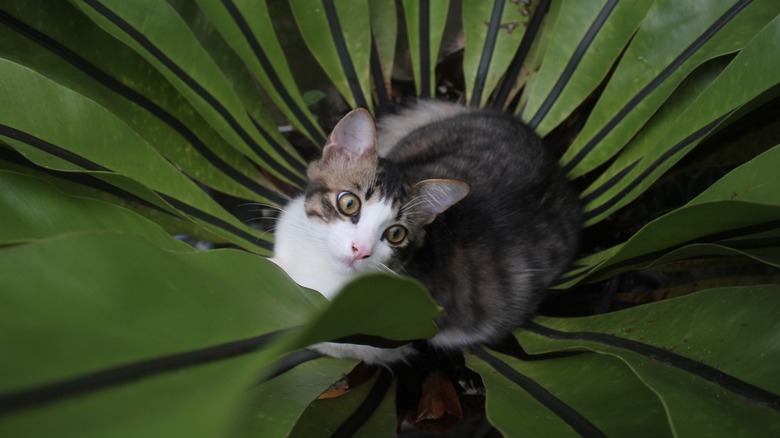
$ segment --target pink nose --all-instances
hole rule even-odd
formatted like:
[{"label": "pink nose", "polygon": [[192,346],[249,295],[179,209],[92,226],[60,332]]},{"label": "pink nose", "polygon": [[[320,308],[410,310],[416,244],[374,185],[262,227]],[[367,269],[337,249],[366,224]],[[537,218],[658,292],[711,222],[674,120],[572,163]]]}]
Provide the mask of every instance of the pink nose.
[{"label": "pink nose", "polygon": [[354,262],[361,259],[365,259],[371,257],[371,248],[369,247],[357,244],[353,244],[352,249],[352,262]]}]

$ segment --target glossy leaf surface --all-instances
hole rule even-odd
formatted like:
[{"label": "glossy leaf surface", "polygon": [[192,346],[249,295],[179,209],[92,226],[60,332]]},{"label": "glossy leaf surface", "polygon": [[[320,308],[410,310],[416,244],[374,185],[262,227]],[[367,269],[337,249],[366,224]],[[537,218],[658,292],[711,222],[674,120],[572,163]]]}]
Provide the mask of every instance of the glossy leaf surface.
[{"label": "glossy leaf surface", "polygon": [[463,18],[464,48],[463,71],[466,84],[466,101],[473,106],[484,106],[498,82],[510,64],[524,36],[529,19],[534,10],[528,5],[502,1],[493,2],[463,2]]},{"label": "glossy leaf surface", "polygon": [[320,7],[312,7],[311,2],[297,0],[290,3],[300,30],[312,53],[325,71],[333,84],[352,107],[372,107],[369,79],[369,68],[371,48],[371,37],[369,7],[368,2],[341,2],[330,0],[323,0]]},{"label": "glossy leaf surface", "polygon": [[[124,2],[90,0],[75,3],[83,12],[105,30],[141,55],[172,83],[218,132],[229,143],[264,166],[277,177],[294,185],[303,185],[300,169],[295,168],[295,158],[285,157],[283,149],[277,148],[264,137],[261,127],[251,120],[239,97],[219,68],[187,26],[182,17],[168,3],[148,0],[131,4]],[[169,37],[177,34],[177,38]]]},{"label": "glossy leaf surface", "polygon": [[[223,226],[200,222],[230,240],[260,250],[254,243],[246,240],[246,236],[256,234],[228,213],[205,192],[160,155],[140,136],[121,120],[98,104],[24,67],[6,60],[0,60],[3,99],[8,103],[0,112],[5,122],[2,133],[8,143],[36,164],[63,171],[85,171],[100,172],[100,176],[114,185],[137,194],[155,204],[169,205],[173,203],[185,210],[194,209],[203,217],[216,218]],[[127,154],[116,154],[111,145],[120,145]],[[50,121],[46,125],[37,122],[43,115]],[[29,88],[15,87],[13,83],[27,83]],[[94,129],[73,129],[80,126],[94,126]],[[237,229],[244,239],[235,234]],[[20,112],[11,108],[23,108]],[[259,239],[259,234],[253,237]]]},{"label": "glossy leaf surface", "polygon": [[[15,358],[0,364],[0,374],[13,377],[0,381],[0,429],[5,434],[45,434],[57,430],[66,435],[81,433],[92,436],[117,433],[130,435],[153,430],[189,431],[197,435],[214,435],[229,425],[248,386],[264,375],[263,370],[296,346],[361,333],[385,337],[414,339],[431,335],[432,322],[417,319],[421,314],[438,315],[427,294],[404,280],[381,276],[363,279],[366,284],[347,290],[325,311],[325,301],[319,294],[298,288],[274,265],[257,256],[229,249],[202,253],[162,250],[141,237],[120,233],[94,232],[46,240],[0,250],[1,321],[6,328],[0,336],[2,356]],[[372,302],[392,305],[373,307],[387,318],[390,307],[419,310],[381,320],[376,312],[365,312],[364,287],[373,287]],[[37,275],[40,260],[59,260],[47,268],[46,275]],[[275,342],[271,333],[304,326]],[[340,326],[328,324],[326,332],[319,321],[343,320]],[[365,318],[353,325],[348,322],[356,314]],[[151,398],[155,409],[148,410]],[[141,414],[145,421],[133,420]]]},{"label": "glossy leaf surface", "polygon": [[[780,165],[780,147],[776,146],[755,159],[739,167],[709,187],[706,191],[686,205],[650,222],[624,243],[587,257],[577,262],[578,268],[563,277],[565,282],[559,286],[565,288],[568,281],[580,281],[584,278],[611,275],[638,264],[649,263],[669,252],[684,246],[707,242],[717,242],[775,229],[780,220],[780,199],[775,188],[779,184],[776,166]],[[737,245],[736,249],[745,249]],[[723,246],[730,246],[725,241]],[[759,246],[765,246],[758,241]]]},{"label": "glossy leaf surface", "polygon": [[294,80],[293,75],[274,30],[272,21],[266,3],[262,1],[228,1],[219,3],[211,1],[198,1],[198,4],[226,41],[263,85],[263,89],[270,95],[274,103],[302,133],[317,144],[323,144],[325,137],[314,116],[308,109]]},{"label": "glossy leaf surface", "polygon": [[654,3],[611,78],[581,133],[563,157],[563,163],[572,176],[582,175],[608,159],[622,148],[688,74],[707,60],[740,50],[768,23],[775,18],[780,10],[775,2],[722,1],[714,4],[705,0],[698,3],[701,7],[670,1],[659,1]]},{"label": "glossy leaf surface", "polygon": [[435,96],[435,68],[441,46],[448,14],[450,0],[428,1],[403,0],[403,9],[407,31],[408,47],[418,97],[429,98]]},{"label": "glossy leaf surface", "polygon": [[577,348],[583,348],[618,358],[625,362],[643,383],[657,395],[664,405],[673,431],[677,436],[714,435],[757,435],[777,433],[780,427],[780,389],[776,367],[771,365],[780,354],[775,338],[780,327],[774,315],[780,308],[780,289],[775,285],[715,289],[619,312],[592,317],[568,319],[539,318],[537,325],[519,333],[520,342],[532,353]]},{"label": "glossy leaf surface", "polygon": [[597,2],[575,2],[562,9],[556,18],[542,66],[537,74],[533,87],[528,87],[522,118],[542,136],[547,134],[577,108],[583,101],[604,79],[641,23],[652,2],[619,2],[610,0]]}]

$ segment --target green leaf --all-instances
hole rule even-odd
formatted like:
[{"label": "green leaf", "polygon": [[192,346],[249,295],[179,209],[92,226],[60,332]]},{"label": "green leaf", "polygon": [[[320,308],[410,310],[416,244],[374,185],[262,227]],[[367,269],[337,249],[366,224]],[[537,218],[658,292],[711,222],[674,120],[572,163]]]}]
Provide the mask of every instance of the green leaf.
[{"label": "green leaf", "polygon": [[624,243],[578,261],[577,265],[590,265],[588,269],[578,275],[564,275],[565,282],[558,287],[566,288],[577,282],[611,276],[639,265],[647,264],[669,252],[685,245],[706,242],[716,242],[727,237],[733,237],[745,234],[751,234],[769,227],[775,227],[780,215],[780,207],[734,201],[722,201],[681,208],[649,223]]},{"label": "green leaf", "polygon": [[[556,22],[560,14],[564,3],[549,1],[543,4],[541,2],[535,11],[532,20],[536,20],[536,14],[543,14],[541,20],[537,34],[532,42],[527,55],[523,61],[515,81],[501,103],[504,109],[508,110],[508,103],[515,99],[518,93],[523,92],[519,97],[516,112],[519,118],[527,103],[529,90],[533,89],[535,82],[542,79],[534,73],[539,70],[548,49],[550,41],[555,34],[554,30]],[[546,11],[539,7],[547,6]]]},{"label": "green leaf", "polygon": [[[377,91],[377,102],[382,103],[380,91],[380,85],[383,85],[387,95],[388,100],[392,98],[391,76],[395,58],[397,34],[398,34],[398,22],[397,17],[396,4],[394,0],[369,0],[369,10],[371,22],[371,28],[374,46],[376,49],[376,56],[381,68],[379,72],[375,71],[372,63],[372,71],[375,87]],[[381,77],[377,77],[377,73],[381,73]],[[378,80],[383,83],[377,84]]]},{"label": "green leaf", "polygon": [[[266,106],[267,97],[258,86],[255,77],[225,39],[221,35],[199,6],[190,0],[169,0],[168,2],[185,22],[193,34],[215,62],[241,101],[248,114],[249,118],[265,140],[290,164],[299,170],[303,171],[305,163],[296,150],[279,131],[277,122],[274,118],[271,108]],[[309,120],[305,127],[311,128]]]},{"label": "green leaf", "polygon": [[171,238],[157,225],[122,207],[93,199],[66,195],[49,182],[32,176],[0,170],[0,210],[5,212],[0,220],[0,245],[11,244],[43,239],[61,234],[77,233],[91,231],[111,231],[118,230],[140,236],[170,250],[186,251],[191,250],[189,246]]},{"label": "green leaf", "polygon": [[[727,248],[731,243],[721,241],[754,234],[763,230],[776,228],[780,217],[780,197],[775,189],[780,182],[776,169],[780,166],[780,146],[776,146],[726,175],[689,203],[647,224],[624,243],[587,257],[577,262],[580,267],[565,275],[560,287],[565,288],[583,280],[603,278],[639,266],[652,266],[655,260],[672,251],[684,246],[704,242],[719,242]],[[720,255],[719,247],[703,247],[713,249],[713,255]],[[744,251],[751,249],[743,244],[734,248]],[[752,242],[759,247],[766,247],[760,239]]]},{"label": "green leaf", "polygon": [[[442,310],[435,303],[422,284],[415,280],[402,276],[382,274],[367,274],[356,279],[347,284],[332,301],[326,312],[311,320],[303,330],[297,334],[292,349],[327,340],[335,340],[354,333],[383,337],[392,340],[408,341],[433,337],[438,329],[432,320],[442,315]],[[390,319],[387,315],[397,315]]]},{"label": "green leaf", "polygon": [[181,16],[167,3],[154,0],[146,0],[130,3],[112,0],[76,1],[76,5],[90,18],[103,29],[133,49],[157,69],[200,113],[221,136],[245,155],[251,157],[276,177],[295,186],[303,186],[302,169],[299,162],[281,147],[275,147],[262,132],[262,128],[251,120],[241,100],[215,62],[193,34]]},{"label": "green leaf", "polygon": [[314,361],[305,363],[273,379],[252,388],[249,392],[231,436],[263,436],[272,437],[289,435],[313,400],[314,400],[354,366],[354,361],[329,358],[325,357]]},{"label": "green leaf", "polygon": [[[266,3],[262,1],[239,1],[222,2],[204,1],[197,2],[203,12],[229,45],[252,72],[276,106],[290,121],[295,126],[314,143],[318,145],[324,144],[325,137],[314,116],[308,109],[308,104],[295,83],[293,74],[276,35]],[[252,85],[252,81],[244,81],[243,85]],[[242,97],[248,94],[240,93]],[[250,107],[245,101],[245,106]]]},{"label": "green leaf", "polygon": [[[0,119],[4,120],[0,132],[6,142],[35,163],[46,168],[64,171],[94,171],[111,184],[137,194],[157,205],[165,205],[169,211],[177,211],[169,205],[175,203],[174,207],[189,216],[197,210],[200,217],[194,220],[211,230],[238,244],[262,252],[253,240],[268,240],[244,225],[228,213],[205,192],[160,155],[142,138],[124,122],[93,101],[24,67],[0,58],[0,95],[6,104],[0,110]],[[218,218],[209,224],[207,217]],[[39,123],[43,116],[48,123]],[[21,88],[14,84],[27,84]],[[117,148],[125,153],[118,155]],[[95,126],[84,130],[84,126]]]},{"label": "green leaf", "polygon": [[[700,0],[695,8],[689,3],[664,0],[653,3],[639,30],[633,38],[582,131],[561,160],[572,177],[582,175],[608,160],[627,143],[692,71],[706,61],[741,49],[780,12],[780,4],[770,1],[733,1],[714,4],[706,0]],[[730,102],[752,95],[754,89],[773,76],[770,70],[746,81],[731,84],[727,93],[717,92],[718,96],[727,96]],[[688,120],[680,140],[715,119],[708,112],[697,118],[696,123]],[[773,60],[768,58],[765,62],[772,64]],[[663,143],[671,146],[677,142]]]},{"label": "green leaf", "polygon": [[640,131],[635,139],[630,142],[621,152],[618,160],[602,172],[582,193],[583,198],[588,202],[601,201],[608,199],[608,195],[615,195],[609,191],[614,187],[623,173],[629,172],[633,167],[637,166],[649,148],[654,147],[657,142],[686,110],[717,78],[731,61],[730,57],[725,56],[711,61],[700,67],[689,76]]},{"label": "green leaf", "polygon": [[[158,429],[212,437],[236,419],[238,405],[249,387],[266,374],[271,363],[295,348],[359,333],[409,341],[435,334],[433,319],[441,313],[418,283],[397,277],[374,275],[354,281],[329,307],[320,294],[297,287],[278,267],[258,256],[233,250],[203,252],[163,250],[142,237],[116,232],[93,232],[0,249],[0,337],[0,355],[11,359],[0,363],[0,383],[0,432],[5,435],[36,435],[59,431],[62,435],[101,436],[113,433],[131,435]],[[274,342],[267,338],[271,333],[293,329]]]},{"label": "green leaf", "polygon": [[518,333],[520,341],[532,353],[584,348],[621,359],[663,402],[675,436],[753,436],[778,434],[780,429],[780,375],[775,364],[780,358],[776,337],[780,324],[775,316],[780,309],[780,287],[775,285],[715,289],[609,314],[571,319],[539,318],[537,325]]},{"label": "green leaf", "polygon": [[[277,267],[255,255],[229,250],[202,253],[165,251],[138,236],[112,233],[92,233],[55,239],[0,250],[0,324],[5,328],[0,335],[0,354],[7,359],[0,364],[0,401],[0,429],[3,435],[46,435],[55,430],[61,435],[103,436],[116,433],[130,436],[158,429],[198,435],[217,435],[234,409],[237,396],[273,356],[251,354],[252,348],[237,356],[218,346],[302,324],[324,300],[316,294],[307,293],[285,278]],[[75,379],[58,392],[49,391],[31,399],[5,397]],[[183,357],[175,355],[207,349],[210,353]],[[177,366],[166,366],[172,356]]]},{"label": "green leaf", "polygon": [[541,68],[535,76],[534,86],[526,89],[527,99],[523,112],[523,120],[530,123],[539,135],[545,136],[568,116],[599,86],[632,38],[653,2],[617,2],[605,1],[574,2],[561,9],[550,32],[551,38]]},{"label": "green leaf", "polygon": [[242,394],[256,369],[256,365],[250,357],[244,357],[226,362],[207,365],[190,370],[170,373],[160,377],[146,379],[113,390],[75,398],[64,403],[6,415],[0,418],[0,433],[6,436],[118,437],[159,436],[173,436],[206,437],[225,436],[230,427],[230,423],[241,399],[236,394]]},{"label": "green leaf", "polygon": [[319,90],[309,90],[303,94],[303,98],[304,102],[307,106],[311,106],[316,104],[322,100],[326,97],[325,93]]},{"label": "green leaf", "polygon": [[473,106],[484,106],[498,82],[510,64],[525,34],[525,30],[533,9],[524,4],[498,1],[494,2],[463,2],[463,27],[465,46],[463,68],[466,85],[466,100]]},{"label": "green leaf", "polygon": [[[381,374],[370,381],[363,383],[342,396],[335,398],[314,401],[304,413],[295,428],[289,435],[293,437],[333,436],[346,421],[368,397],[373,388],[382,378]],[[390,387],[388,393],[381,401],[377,409],[356,432],[353,436],[360,437],[371,437],[392,436],[396,429],[396,421],[394,387]],[[385,370],[386,376],[390,373]]]},{"label": "green leaf", "polygon": [[435,96],[435,71],[450,5],[450,0],[439,0],[432,2],[425,0],[420,1],[414,0],[403,0],[403,10],[406,24],[408,47],[411,57],[414,80],[418,97],[429,98]]},{"label": "green leaf", "polygon": [[290,5],[301,33],[310,50],[332,82],[351,107],[363,107],[372,108],[370,81],[370,69],[371,37],[369,6],[367,2],[339,2],[331,0],[323,0],[318,7],[313,7],[312,2],[304,0],[294,0]]},{"label": "green leaf", "polygon": [[[28,162],[21,162],[17,159],[0,159],[0,169],[13,173],[24,174],[47,182],[55,187],[64,194],[80,198],[89,198],[128,209],[153,222],[164,229],[170,235],[187,235],[207,242],[228,243],[226,240],[198,225],[153,204],[146,203],[140,198],[131,197],[129,193],[124,193],[117,190],[109,190],[103,185],[90,185],[96,182],[103,183],[96,178],[88,177],[83,179],[81,174],[47,172]],[[8,236],[16,236],[17,227],[8,232]],[[27,204],[36,204],[32,199],[27,199]],[[25,226],[17,229],[24,230]],[[16,240],[17,236],[11,239]]]},{"label": "green leaf", "polygon": [[587,223],[593,223],[633,200],[675,163],[691,150],[727,116],[775,87],[780,81],[774,72],[780,69],[780,60],[765,55],[771,51],[780,35],[780,16],[760,31],[730,63],[723,71],[672,123],[666,124],[664,130],[653,130],[648,140],[640,136],[633,140],[644,144],[634,150],[626,150],[627,158],[619,156],[614,165],[615,168],[627,167],[629,162],[636,162],[637,150],[644,151],[640,161],[622,178],[611,185],[601,197],[590,202],[586,208]]},{"label": "green leaf", "polygon": [[780,186],[780,174],[776,171],[780,162],[780,145],[777,145],[734,170],[713,184],[689,203],[689,205],[713,202],[726,199],[747,202],[754,202],[775,205],[780,205],[780,200],[776,188]]},{"label": "green leaf", "polygon": [[27,67],[80,94],[104,107],[126,123],[152,146],[189,176],[210,187],[237,197],[265,203],[276,203],[280,197],[276,191],[242,154],[219,137],[177,91],[149,64],[126,46],[107,35],[68,2],[45,2],[34,0],[14,4],[13,15],[5,18],[9,25],[0,27],[0,56]]},{"label": "green leaf", "polygon": [[473,356],[467,357],[467,366],[479,372],[486,386],[486,411],[491,423],[506,436],[582,436],[544,403],[537,399],[540,393],[547,392],[567,405],[580,417],[607,436],[629,436],[641,430],[649,436],[667,436],[671,435],[665,416],[664,407],[655,394],[640,381],[630,368],[620,361],[604,355],[586,354],[571,357],[537,361],[524,361],[506,355],[490,352],[493,356],[519,374],[542,386],[535,392],[529,392],[480,358]]},{"label": "green leaf", "polygon": [[[640,265],[637,267],[641,269],[657,266],[661,267],[682,260],[688,260],[707,257],[714,258],[720,257],[725,258],[730,258],[739,257],[756,261],[775,267],[780,267],[780,254],[777,246],[771,246],[755,248],[740,249],[739,240],[734,240],[724,241],[723,245],[713,244],[695,244],[687,245],[677,250],[672,251],[648,264],[644,266]],[[770,245],[768,240],[763,243]]]}]

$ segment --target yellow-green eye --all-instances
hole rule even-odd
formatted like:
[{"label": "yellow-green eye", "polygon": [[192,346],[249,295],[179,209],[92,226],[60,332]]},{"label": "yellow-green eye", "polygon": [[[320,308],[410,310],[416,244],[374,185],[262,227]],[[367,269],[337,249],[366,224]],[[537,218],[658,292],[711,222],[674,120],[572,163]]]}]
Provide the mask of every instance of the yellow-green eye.
[{"label": "yellow-green eye", "polygon": [[339,211],[344,215],[351,216],[357,213],[360,209],[360,199],[355,195],[349,192],[343,192],[338,195],[337,202],[337,206]]},{"label": "yellow-green eye", "polygon": [[405,239],[407,235],[407,229],[400,225],[393,225],[388,228],[385,232],[385,237],[389,243],[394,244],[398,244],[402,243]]}]

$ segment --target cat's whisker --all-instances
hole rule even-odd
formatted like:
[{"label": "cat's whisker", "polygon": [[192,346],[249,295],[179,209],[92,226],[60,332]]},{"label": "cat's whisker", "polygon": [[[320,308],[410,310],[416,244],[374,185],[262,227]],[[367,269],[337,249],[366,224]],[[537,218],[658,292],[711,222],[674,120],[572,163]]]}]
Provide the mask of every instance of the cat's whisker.
[{"label": "cat's whisker", "polygon": [[272,220],[270,219],[276,220],[276,218],[273,218],[260,216],[258,217],[254,217],[247,219],[243,221],[246,225],[247,224],[268,220]]},{"label": "cat's whisker", "polygon": [[380,266],[382,268],[388,272],[388,273],[397,274],[397,273],[385,264],[381,262],[377,262]]},{"label": "cat's whisker", "polygon": [[[243,208],[248,207],[259,207],[260,211],[265,210],[270,210],[279,211],[280,207],[276,205],[263,203],[259,202],[246,202],[237,205],[237,207]],[[288,200],[289,202],[289,198],[285,198]]]},{"label": "cat's whisker", "polygon": [[309,223],[305,218],[301,218],[294,214],[290,214],[287,210],[283,209],[279,209],[281,214],[275,219],[281,221],[283,214],[286,221],[293,221],[294,224],[302,225],[301,229],[306,231],[310,230]]},{"label": "cat's whisker", "polygon": [[238,203],[238,207],[242,207],[241,208],[249,206],[253,206],[266,207],[267,205],[262,203],[251,201],[253,202],[247,202],[239,204]]},{"label": "cat's whisker", "polygon": [[[303,233],[310,234],[310,228],[307,222],[303,220],[291,215],[286,218],[285,221],[288,225]],[[275,218],[275,225],[271,227],[271,230],[275,232],[279,225],[282,221],[281,218]]]},{"label": "cat's whisker", "polygon": [[258,238],[258,240],[262,239],[264,237],[268,234],[273,234],[273,231],[271,230],[266,230],[262,232]]},{"label": "cat's whisker", "polygon": [[[255,208],[251,209],[246,209],[245,211],[252,213],[258,213],[269,212],[272,210],[265,208]],[[273,215],[266,216],[269,217],[275,217],[276,213],[280,211],[279,209],[274,209],[273,211]]]},{"label": "cat's whisker", "polygon": [[280,219],[279,217],[273,216],[257,216],[246,220],[247,222],[250,221],[264,220],[275,221],[279,221]]}]

